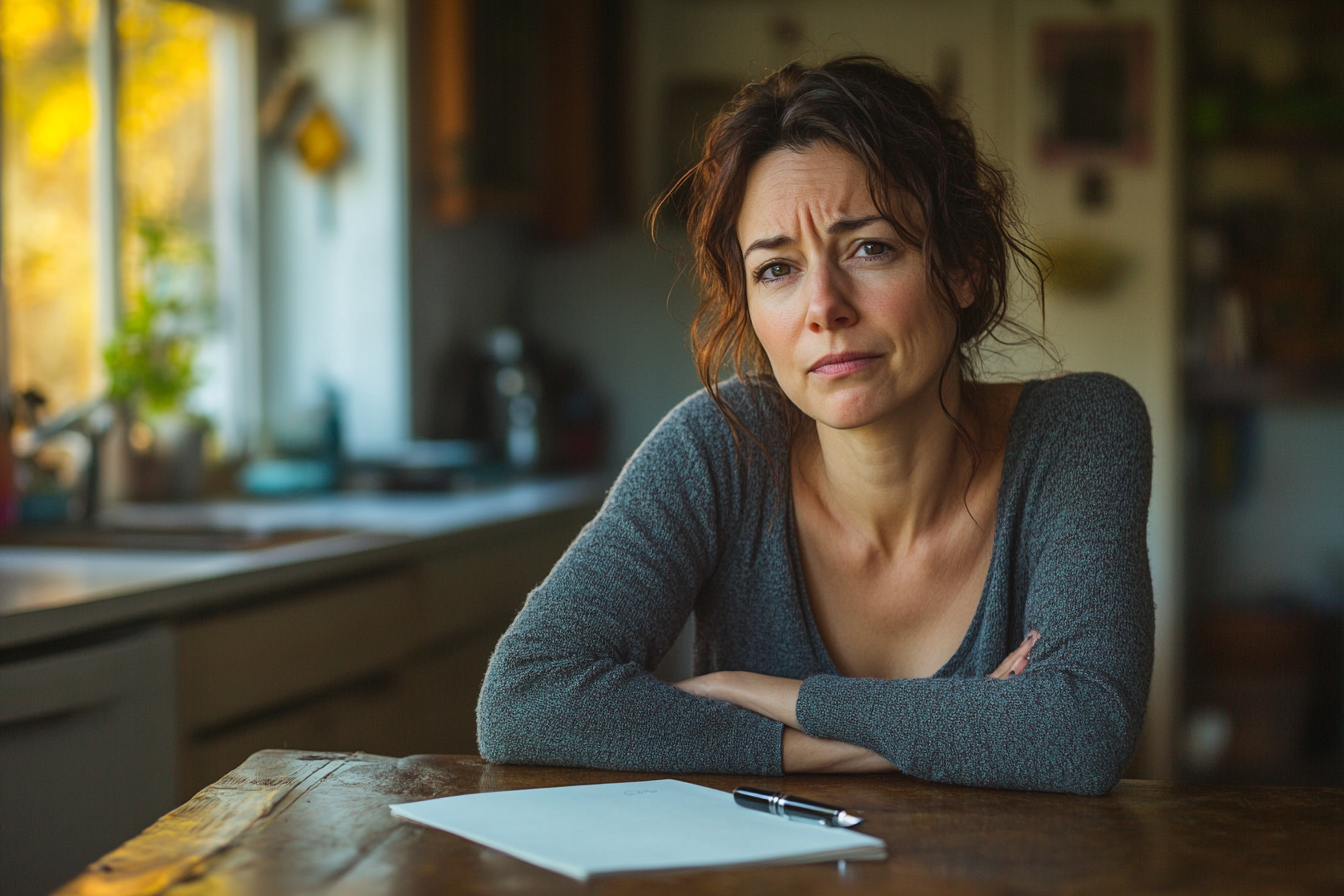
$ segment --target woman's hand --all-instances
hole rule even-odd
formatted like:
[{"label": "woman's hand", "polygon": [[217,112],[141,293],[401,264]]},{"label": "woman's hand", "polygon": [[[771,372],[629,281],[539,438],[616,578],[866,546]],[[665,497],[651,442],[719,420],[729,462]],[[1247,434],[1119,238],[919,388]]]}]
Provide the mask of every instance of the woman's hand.
[{"label": "woman's hand", "polygon": [[[731,703],[777,721],[791,728],[801,730],[795,709],[802,681],[742,671],[721,671],[695,677],[676,683],[675,687],[698,696]],[[1033,629],[1019,647],[1007,656],[988,678],[1005,679],[1021,674],[1027,668],[1031,650],[1039,639],[1039,632]]]},{"label": "woman's hand", "polygon": [[782,752],[782,771],[786,774],[811,773],[845,773],[856,774],[889,772],[895,770],[894,766],[880,754],[860,746],[837,740],[817,738],[786,726],[783,731]]},{"label": "woman's hand", "polygon": [[1019,647],[1007,656],[997,668],[988,677],[996,679],[1004,679],[1021,674],[1026,668],[1029,662],[1029,655],[1032,648],[1039,639],[1039,632],[1033,629]]},{"label": "woman's hand", "polygon": [[[722,671],[695,677],[676,683],[675,687],[698,696],[731,703],[783,724],[782,764],[784,773],[826,772],[847,773],[866,773],[892,771],[895,767],[878,753],[846,742],[812,737],[801,730],[795,709],[802,681],[748,672]],[[1020,674],[1027,668],[1031,650],[1039,639],[1039,631],[1032,630],[1017,649],[1008,655],[989,677],[1004,680]]]},{"label": "woman's hand", "polygon": [[796,704],[802,681],[748,672],[726,671],[699,676],[676,683],[675,687],[696,695],[733,704],[779,722],[793,729],[800,729],[796,714]]},{"label": "woman's hand", "polygon": [[784,724],[782,746],[782,770],[787,773],[868,773],[892,771],[894,767],[882,756],[868,749],[841,741],[811,737],[801,731],[796,715],[796,705],[801,681],[747,672],[727,671],[699,676],[674,684],[680,689],[699,696],[731,703]]}]

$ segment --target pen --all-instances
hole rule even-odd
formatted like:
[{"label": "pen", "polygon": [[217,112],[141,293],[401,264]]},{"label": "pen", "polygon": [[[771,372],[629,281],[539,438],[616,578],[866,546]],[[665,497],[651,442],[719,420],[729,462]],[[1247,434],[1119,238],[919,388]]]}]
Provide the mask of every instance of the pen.
[{"label": "pen", "polygon": [[734,800],[740,806],[777,815],[791,820],[815,823],[829,826],[849,828],[857,825],[864,820],[841,808],[782,793],[765,791],[742,786],[733,791]]}]

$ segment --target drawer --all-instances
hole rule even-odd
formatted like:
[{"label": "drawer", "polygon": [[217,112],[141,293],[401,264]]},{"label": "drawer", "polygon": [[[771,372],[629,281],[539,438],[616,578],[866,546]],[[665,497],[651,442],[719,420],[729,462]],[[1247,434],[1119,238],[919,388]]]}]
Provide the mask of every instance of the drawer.
[{"label": "drawer", "polygon": [[410,648],[412,622],[411,603],[416,577],[410,571],[400,571],[318,589],[249,609],[183,624],[178,631],[179,715],[184,732],[215,726],[351,682],[394,667]]}]

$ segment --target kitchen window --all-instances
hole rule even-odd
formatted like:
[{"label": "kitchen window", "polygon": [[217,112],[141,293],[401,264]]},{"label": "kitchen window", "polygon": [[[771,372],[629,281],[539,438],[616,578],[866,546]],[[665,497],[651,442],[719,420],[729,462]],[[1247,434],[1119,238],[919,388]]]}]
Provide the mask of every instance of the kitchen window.
[{"label": "kitchen window", "polygon": [[192,409],[211,418],[226,443],[236,447],[249,429],[258,363],[255,357],[256,256],[254,39],[251,18],[215,4],[209,7],[179,0],[5,0],[0,5],[0,77],[3,107],[3,234],[0,244],[7,330],[7,377],[15,394],[32,389],[46,397],[48,415],[99,395],[108,387],[101,352],[123,315],[147,300],[173,300],[189,308],[200,337],[196,364],[200,383],[191,400]]}]

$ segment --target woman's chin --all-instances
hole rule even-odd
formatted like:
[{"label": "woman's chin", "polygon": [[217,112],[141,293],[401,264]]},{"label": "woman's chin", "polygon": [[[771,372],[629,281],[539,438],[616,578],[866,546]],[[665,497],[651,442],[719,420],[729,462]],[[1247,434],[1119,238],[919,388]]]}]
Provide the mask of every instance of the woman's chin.
[{"label": "woman's chin", "polygon": [[883,411],[872,407],[865,403],[853,402],[837,403],[821,403],[811,410],[803,409],[805,413],[820,425],[836,430],[852,430],[862,428],[877,422],[885,416]]}]

